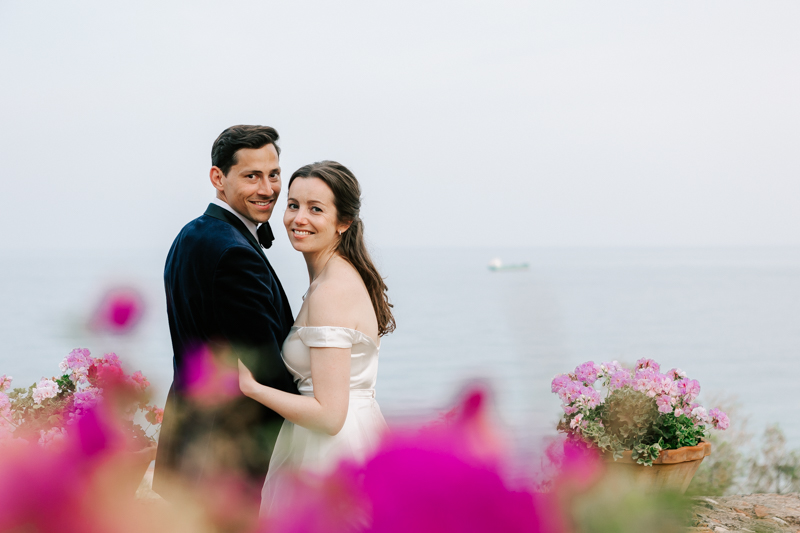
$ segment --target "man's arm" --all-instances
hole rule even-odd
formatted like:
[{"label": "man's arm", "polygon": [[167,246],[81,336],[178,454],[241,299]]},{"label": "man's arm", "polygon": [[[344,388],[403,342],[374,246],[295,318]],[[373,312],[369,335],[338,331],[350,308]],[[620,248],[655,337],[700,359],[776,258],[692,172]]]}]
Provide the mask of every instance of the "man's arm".
[{"label": "man's arm", "polygon": [[293,382],[280,356],[283,333],[278,309],[274,305],[275,300],[280,298],[280,294],[274,294],[268,282],[268,275],[263,260],[253,248],[244,246],[234,246],[226,250],[220,258],[214,273],[212,292],[212,301],[214,316],[224,340],[230,343],[236,357],[244,361],[252,371],[259,382],[286,391],[293,391]]}]

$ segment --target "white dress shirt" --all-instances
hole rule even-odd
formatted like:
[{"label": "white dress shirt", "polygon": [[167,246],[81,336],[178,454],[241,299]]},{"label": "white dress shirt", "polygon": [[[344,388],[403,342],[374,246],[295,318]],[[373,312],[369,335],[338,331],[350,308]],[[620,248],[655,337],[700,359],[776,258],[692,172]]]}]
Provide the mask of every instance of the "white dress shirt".
[{"label": "white dress shirt", "polygon": [[233,214],[240,220],[244,223],[245,226],[251,233],[256,240],[256,242],[259,242],[257,234],[257,225],[239,213],[223,200],[215,197],[212,201],[215,205],[219,206]]}]

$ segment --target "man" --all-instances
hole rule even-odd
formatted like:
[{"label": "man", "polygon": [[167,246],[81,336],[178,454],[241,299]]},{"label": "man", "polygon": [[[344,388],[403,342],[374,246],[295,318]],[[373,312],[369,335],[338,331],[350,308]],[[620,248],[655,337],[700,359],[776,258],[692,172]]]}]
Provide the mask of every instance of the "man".
[{"label": "man", "polygon": [[[283,418],[260,404],[241,395],[236,379],[236,359],[241,358],[261,383],[289,392],[297,393],[292,377],[281,360],[280,349],[294,321],[286,295],[261,246],[269,248],[273,238],[268,223],[281,189],[278,133],[270,127],[239,125],[224,130],[213,144],[210,178],[217,195],[202,216],[188,223],[176,238],[168,254],[164,276],[169,324],[173,347],[174,380],[168,395],[158,447],[153,488],[168,500],[175,483],[200,490],[221,476],[240,475],[260,489]],[[213,396],[197,384],[220,381],[225,385]]]}]

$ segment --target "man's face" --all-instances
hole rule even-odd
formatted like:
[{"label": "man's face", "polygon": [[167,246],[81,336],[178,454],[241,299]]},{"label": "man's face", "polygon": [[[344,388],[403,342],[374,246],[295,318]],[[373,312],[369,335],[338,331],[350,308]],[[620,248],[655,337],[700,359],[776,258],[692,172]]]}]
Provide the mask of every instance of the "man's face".
[{"label": "man's face", "polygon": [[217,197],[223,200],[237,212],[256,224],[267,222],[271,215],[280,191],[281,185],[279,159],[277,152],[273,143],[257,149],[242,148],[235,153],[236,163],[225,176],[218,167],[212,167],[210,174],[211,182],[217,190]]}]

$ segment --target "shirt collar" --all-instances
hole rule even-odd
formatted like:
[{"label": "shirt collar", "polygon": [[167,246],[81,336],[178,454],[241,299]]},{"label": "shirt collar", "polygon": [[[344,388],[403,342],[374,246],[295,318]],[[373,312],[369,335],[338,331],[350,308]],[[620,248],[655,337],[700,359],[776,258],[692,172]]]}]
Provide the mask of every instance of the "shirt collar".
[{"label": "shirt collar", "polygon": [[235,215],[238,219],[242,221],[245,226],[250,232],[253,236],[258,243],[259,241],[257,231],[257,225],[250,220],[245,217],[235,210],[227,203],[223,200],[216,197],[214,197],[211,202]]}]

